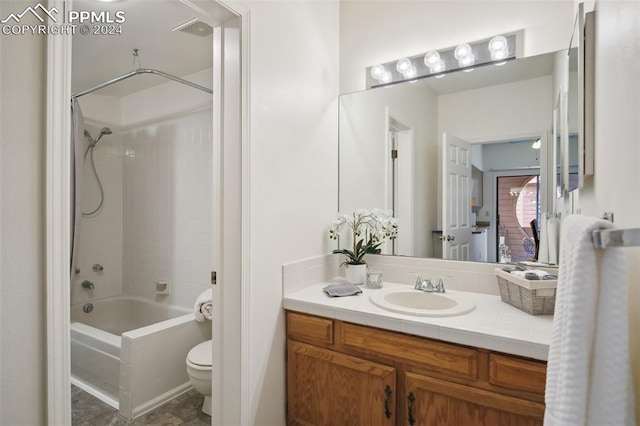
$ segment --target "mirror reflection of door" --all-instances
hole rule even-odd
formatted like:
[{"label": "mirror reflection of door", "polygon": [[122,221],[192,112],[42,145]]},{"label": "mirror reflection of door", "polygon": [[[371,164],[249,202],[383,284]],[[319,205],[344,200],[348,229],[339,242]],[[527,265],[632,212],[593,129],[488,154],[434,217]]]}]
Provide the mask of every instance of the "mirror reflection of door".
[{"label": "mirror reflection of door", "polygon": [[443,258],[454,260],[469,260],[469,256],[471,237],[471,159],[471,145],[467,142],[450,134],[443,133],[442,137],[443,143],[443,233],[441,238],[443,246]]}]

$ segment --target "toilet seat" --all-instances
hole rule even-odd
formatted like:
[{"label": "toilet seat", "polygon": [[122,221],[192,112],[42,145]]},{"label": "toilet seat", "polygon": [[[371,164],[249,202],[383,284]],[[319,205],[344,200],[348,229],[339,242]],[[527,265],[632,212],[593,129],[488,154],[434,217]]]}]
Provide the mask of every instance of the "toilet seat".
[{"label": "toilet seat", "polygon": [[196,368],[212,368],[212,340],[208,340],[201,343],[192,348],[188,353],[187,358],[187,362]]}]

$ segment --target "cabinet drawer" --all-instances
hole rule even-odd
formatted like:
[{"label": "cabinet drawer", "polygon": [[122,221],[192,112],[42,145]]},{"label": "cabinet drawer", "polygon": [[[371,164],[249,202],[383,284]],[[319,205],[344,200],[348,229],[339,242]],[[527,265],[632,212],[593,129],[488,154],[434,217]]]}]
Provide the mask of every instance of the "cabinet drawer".
[{"label": "cabinet drawer", "polygon": [[477,380],[477,366],[478,362],[477,351],[468,348],[432,341],[425,338],[416,337],[347,323],[342,323],[341,342],[346,347],[353,348],[368,354],[384,356],[426,367],[430,370],[472,380]]},{"label": "cabinet drawer", "polygon": [[290,338],[316,342],[323,344],[334,344],[333,320],[291,312],[287,312],[287,333]]},{"label": "cabinet drawer", "polygon": [[490,365],[489,380],[491,384],[511,389],[518,390],[544,395],[546,376],[546,364],[542,362],[531,361],[495,354],[490,354]]}]

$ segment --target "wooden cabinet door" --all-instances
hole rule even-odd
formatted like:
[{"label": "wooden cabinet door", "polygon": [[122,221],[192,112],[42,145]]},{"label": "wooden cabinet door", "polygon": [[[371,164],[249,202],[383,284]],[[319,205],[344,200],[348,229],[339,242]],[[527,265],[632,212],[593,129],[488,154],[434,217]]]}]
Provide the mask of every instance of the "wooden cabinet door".
[{"label": "wooden cabinet door", "polygon": [[288,418],[288,425],[338,426],[359,425],[365,426],[390,425],[395,424],[396,376],[394,368],[299,342],[288,340],[288,372],[287,376]]},{"label": "wooden cabinet door", "polygon": [[403,419],[400,424],[412,426],[522,426],[542,426],[543,422],[544,408],[543,404],[503,395],[488,391],[407,372],[405,376],[405,391],[398,398],[404,398],[404,402],[398,405],[404,408]]}]

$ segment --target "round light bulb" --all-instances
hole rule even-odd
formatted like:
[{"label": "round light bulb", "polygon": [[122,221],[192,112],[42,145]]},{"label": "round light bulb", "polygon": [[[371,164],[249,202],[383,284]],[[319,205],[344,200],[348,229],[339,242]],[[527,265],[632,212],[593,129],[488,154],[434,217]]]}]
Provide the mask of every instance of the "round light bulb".
[{"label": "round light bulb", "polygon": [[[491,54],[491,59],[494,61],[504,59],[508,56],[509,50],[507,39],[503,36],[495,36],[489,41],[488,45],[488,49]],[[500,64],[501,66],[504,62]]]},{"label": "round light bulb", "polygon": [[496,60],[500,60],[506,58],[508,55],[508,50],[504,49],[500,50],[491,51],[491,59],[495,61]]},{"label": "round light bulb", "polygon": [[508,53],[508,44],[507,39],[503,36],[495,36],[489,41],[488,45],[488,49],[490,52],[507,51]]},{"label": "round light bulb", "polygon": [[432,74],[436,73],[440,73],[446,70],[445,62],[441,59],[438,61],[430,67],[430,70]]},{"label": "round light bulb", "polygon": [[379,79],[380,83],[388,83],[392,81],[393,77],[392,78],[392,73],[389,71],[385,71],[385,72],[381,79]]},{"label": "round light bulb", "polygon": [[396,65],[396,69],[399,73],[403,74],[410,70],[413,66],[410,60],[406,58],[402,58],[397,61]]},{"label": "round light bulb", "polygon": [[385,67],[382,65],[373,65],[370,70],[370,74],[373,79],[380,80],[384,75],[386,71]]},{"label": "round light bulb", "polygon": [[432,66],[441,60],[440,57],[439,53],[437,51],[431,50],[426,53],[424,57],[424,61],[425,65],[431,68]]},{"label": "round light bulb", "polygon": [[407,79],[411,79],[417,76],[417,70],[415,66],[411,65],[409,69],[402,73],[404,78]]},{"label": "round light bulb", "polygon": [[460,61],[470,57],[473,57],[472,49],[470,45],[465,43],[466,44],[461,44],[457,46],[454,52],[454,55],[457,60]]},{"label": "round light bulb", "polygon": [[471,56],[463,57],[463,58],[458,60],[460,67],[467,67],[473,65],[475,62],[475,58],[472,54]]}]

